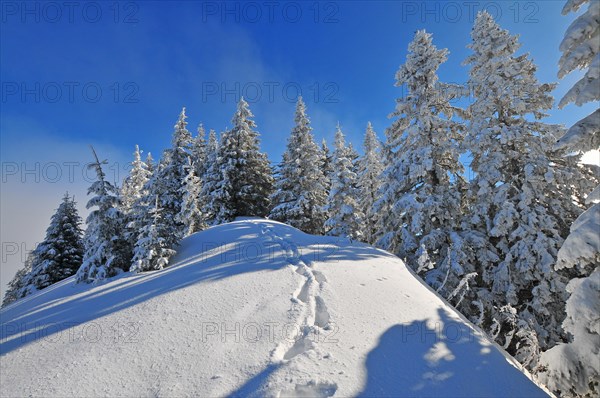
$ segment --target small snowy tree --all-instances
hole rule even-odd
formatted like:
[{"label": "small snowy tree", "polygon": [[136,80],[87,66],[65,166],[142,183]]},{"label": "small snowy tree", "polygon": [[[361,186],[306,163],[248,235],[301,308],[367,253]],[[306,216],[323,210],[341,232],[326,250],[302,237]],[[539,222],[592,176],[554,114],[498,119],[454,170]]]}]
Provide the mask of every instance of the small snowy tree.
[{"label": "small snowy tree", "polygon": [[326,215],[324,207],[327,201],[328,183],[323,167],[326,166],[324,153],[318,147],[311,132],[310,121],[306,113],[306,106],[300,97],[296,105],[295,118],[295,125],[291,132],[278,174],[275,193],[272,198],[274,206],[269,217],[275,220],[283,222],[310,234],[323,234]]},{"label": "small snowy tree", "polygon": [[[78,214],[74,200],[66,193],[61,203],[52,217],[44,240],[35,248],[35,261],[32,265],[32,270],[26,279],[33,289],[40,290],[75,274],[82,263],[84,249],[82,240],[81,219]],[[26,291],[25,295],[31,293]]]},{"label": "small snowy tree", "polygon": [[270,196],[273,190],[273,180],[271,168],[266,154],[259,151],[259,135],[254,129],[256,125],[252,118],[253,116],[246,101],[242,97],[237,106],[237,110],[232,120],[233,128],[222,135],[218,150],[216,169],[220,171],[220,175],[215,174],[218,179],[212,194],[212,206],[214,210],[216,223],[229,222],[240,216],[253,216],[264,217],[270,212]]},{"label": "small snowy tree", "polygon": [[95,161],[88,166],[96,172],[97,179],[88,190],[88,194],[95,195],[87,202],[87,208],[97,207],[89,215],[86,221],[87,227],[84,237],[84,243],[85,251],[82,264],[76,274],[76,282],[96,282],[115,275],[130,268],[131,254],[122,250],[129,246],[125,243],[123,217],[119,209],[118,190],[111,183],[107,181],[101,165],[108,163],[105,160],[101,162],[98,158],[94,149],[92,148]]},{"label": "small snowy tree", "polygon": [[206,228],[204,221],[204,217],[201,210],[201,206],[199,202],[201,187],[200,180],[196,174],[196,169],[190,158],[188,158],[188,163],[186,167],[187,173],[181,188],[182,192],[183,200],[180,213],[178,215],[179,220],[184,226],[183,238],[201,230]]},{"label": "small snowy tree", "polygon": [[357,176],[353,169],[352,158],[354,154],[352,148],[346,145],[344,135],[339,124],[336,129],[335,138],[335,149],[333,155],[331,179],[331,188],[329,194],[328,204],[326,208],[329,217],[325,224],[325,227],[328,235],[346,237],[353,239],[361,239],[361,227],[363,215],[358,202],[359,191],[357,187]]},{"label": "small snowy tree", "polygon": [[28,276],[32,269],[32,264],[36,261],[34,249],[33,251],[29,252],[25,261],[23,268],[18,270],[13,278],[9,283],[2,302],[2,308],[16,301],[24,296],[24,293],[30,291],[29,286]]},{"label": "small snowy tree", "polygon": [[381,145],[369,121],[366,129],[363,146],[364,155],[359,160],[358,180],[357,185],[360,189],[359,202],[359,206],[364,216],[362,227],[362,240],[371,244],[375,243],[375,239],[377,226],[377,218],[374,209],[374,205],[378,198],[378,191],[381,185],[381,174],[383,170],[383,163],[381,159]]},{"label": "small snowy tree", "polygon": [[134,255],[130,272],[139,272],[164,269],[168,264],[170,259],[175,252],[171,247],[169,240],[165,238],[171,233],[169,224],[164,224],[158,196],[156,196],[153,204],[150,208],[148,212],[151,221],[140,230],[134,251]]}]

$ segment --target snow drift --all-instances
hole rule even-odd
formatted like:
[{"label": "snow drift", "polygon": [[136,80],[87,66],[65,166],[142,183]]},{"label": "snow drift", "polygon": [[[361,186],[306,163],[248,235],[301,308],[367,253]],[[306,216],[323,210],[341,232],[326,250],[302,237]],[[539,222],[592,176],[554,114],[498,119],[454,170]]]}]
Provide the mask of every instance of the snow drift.
[{"label": "snow drift", "polygon": [[4,308],[1,312],[0,360],[1,396],[439,396],[546,396],[547,392],[530,380],[521,367],[428,288],[397,257],[365,245],[331,237],[310,236],[281,223],[250,218],[215,227],[185,238],[167,270],[137,274],[124,274],[100,285],[75,284],[72,277]]}]

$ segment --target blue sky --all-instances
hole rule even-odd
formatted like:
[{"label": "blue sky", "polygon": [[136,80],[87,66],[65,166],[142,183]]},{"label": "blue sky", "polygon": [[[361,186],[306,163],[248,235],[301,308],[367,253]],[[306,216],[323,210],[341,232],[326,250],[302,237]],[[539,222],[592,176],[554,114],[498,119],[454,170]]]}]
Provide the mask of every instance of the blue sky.
[{"label": "blue sky", "polygon": [[[50,216],[66,189],[75,194],[83,210],[88,182],[83,165],[91,159],[87,146],[93,143],[102,157],[110,160],[109,176],[121,180],[135,143],[156,156],[169,144],[173,126],[182,107],[186,105],[190,130],[194,132],[199,122],[218,131],[228,128],[239,95],[247,95],[262,137],[262,147],[274,162],[279,161],[293,122],[294,102],[299,89],[303,93],[317,138],[331,141],[338,120],[351,141],[359,147],[367,120],[371,122],[381,138],[390,121],[387,117],[402,89],[394,87],[394,73],[405,59],[407,45],[418,28],[433,32],[435,45],[450,49],[449,61],[440,68],[441,81],[460,83],[467,81],[467,68],[460,65],[470,52],[466,47],[475,12],[486,7],[503,27],[520,36],[523,52],[529,52],[539,67],[538,78],[543,82],[557,81],[558,44],[573,16],[561,16],[563,1],[535,1],[457,2],[413,1],[281,2],[203,2],[197,1],[77,2],[71,7],[62,2],[1,2],[0,55],[2,90],[0,121],[2,168],[2,262],[0,270],[0,292],[21,263],[22,255],[12,254],[16,246],[30,248],[42,238]],[[553,109],[547,121],[569,125],[591,111],[591,106],[580,108],[571,105],[562,110]],[[559,99],[577,78],[574,74],[561,81],[554,95]]]}]

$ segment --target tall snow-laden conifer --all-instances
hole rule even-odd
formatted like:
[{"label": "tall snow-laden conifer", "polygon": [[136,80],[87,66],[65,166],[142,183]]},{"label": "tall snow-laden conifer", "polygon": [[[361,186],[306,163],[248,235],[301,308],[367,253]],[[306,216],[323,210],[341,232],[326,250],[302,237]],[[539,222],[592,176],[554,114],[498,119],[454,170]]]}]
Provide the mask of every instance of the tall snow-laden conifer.
[{"label": "tall snow-laden conifer", "polygon": [[119,208],[118,189],[107,181],[102,166],[106,161],[100,161],[92,147],[95,161],[88,166],[96,172],[97,179],[88,190],[88,194],[95,195],[87,202],[87,208],[97,207],[89,215],[86,221],[87,227],[84,236],[84,243],[85,251],[82,264],[76,274],[76,281],[81,282],[96,282],[115,275],[130,268],[131,254],[123,249],[128,247],[125,241],[124,233],[123,216]]},{"label": "tall snow-laden conifer", "polygon": [[[600,363],[597,359],[600,348],[600,317],[597,312],[600,305],[600,205],[600,185],[586,199],[591,205],[571,226],[569,235],[558,252],[557,270],[566,271],[574,277],[567,286],[567,291],[570,295],[566,304],[566,317],[561,327],[570,335],[568,343],[559,344],[541,355],[540,377],[549,388],[561,396],[598,396],[600,379]],[[589,3],[587,9],[573,21],[567,30],[560,46],[563,55],[559,62],[559,79],[577,69],[587,69],[586,73],[567,93],[559,103],[561,108],[570,103],[580,106],[586,103],[600,100],[600,1],[568,0],[562,11],[564,15],[576,11],[585,4]],[[583,152],[600,149],[600,109],[596,109],[592,114],[577,122],[558,141],[556,148],[568,151],[570,160],[578,160]]]},{"label": "tall snow-laden conifer", "polygon": [[143,211],[139,205],[146,194],[146,185],[151,175],[146,163],[141,160],[141,152],[138,145],[135,145],[134,158],[131,164],[131,170],[128,177],[123,182],[120,192],[120,209],[124,216],[125,232],[125,237],[129,243],[131,251],[133,250],[137,237],[138,230],[140,226],[136,222],[139,217],[139,211]]},{"label": "tall snow-laden conifer", "polygon": [[326,215],[324,208],[327,200],[327,179],[323,172],[324,154],[315,142],[311,132],[310,121],[306,113],[305,103],[299,97],[295,112],[295,125],[290,135],[277,178],[276,191],[273,196],[274,207],[270,214],[270,218],[289,224],[307,233],[314,234],[323,234]]},{"label": "tall snow-laden conifer", "polygon": [[273,180],[271,168],[266,154],[259,151],[259,134],[253,129],[257,126],[252,119],[253,115],[250,110],[246,101],[242,97],[237,106],[236,112],[232,120],[233,128],[223,133],[219,146],[215,174],[218,179],[212,194],[212,207],[215,214],[215,223],[221,223],[231,221],[240,216],[252,216],[265,217],[270,211],[270,196],[273,190]]},{"label": "tall snow-laden conifer", "polygon": [[580,211],[581,198],[576,198],[565,179],[581,180],[582,176],[571,175],[577,170],[565,167],[551,152],[552,143],[562,134],[561,127],[543,123],[544,112],[553,106],[551,93],[555,84],[540,84],[535,77],[536,67],[527,55],[515,55],[520,46],[516,37],[501,29],[487,12],[479,12],[471,35],[473,40],[469,46],[473,52],[464,63],[471,65],[469,84],[475,98],[469,109],[470,119],[466,143],[472,154],[471,167],[476,174],[470,186],[471,215],[468,226],[480,238],[476,266],[481,278],[476,304],[485,311],[481,315],[481,326],[522,363],[530,368],[537,363],[540,351],[565,339],[560,324],[564,317],[565,293],[565,279],[553,269],[557,253],[568,232],[568,226]]},{"label": "tall snow-laden conifer", "polygon": [[197,130],[197,136],[193,140],[191,152],[192,154],[192,161],[195,167],[196,176],[202,180],[207,168],[207,146],[205,136],[205,130],[202,124],[200,124]]},{"label": "tall snow-laden conifer", "polygon": [[184,191],[182,189],[187,173],[186,166],[190,157],[190,153],[192,144],[192,137],[187,128],[185,109],[184,107],[175,125],[172,140],[172,147],[164,151],[158,167],[154,174],[153,178],[149,181],[148,198],[147,203],[151,205],[156,195],[159,197],[159,205],[165,226],[170,232],[165,238],[171,248],[175,247],[184,235],[186,227],[178,216],[182,208]]},{"label": "tall snow-laden conifer", "polygon": [[202,204],[203,208],[204,221],[209,225],[213,225],[215,222],[216,214],[218,210],[217,206],[218,204],[215,200],[214,192],[216,191],[217,185],[221,179],[221,173],[218,167],[217,161],[218,157],[218,142],[215,130],[210,130],[209,136],[206,149],[206,167],[202,179],[201,198],[200,203]]},{"label": "tall snow-laden conifer", "polygon": [[399,118],[386,130],[387,164],[382,176],[381,199],[376,203],[375,211],[379,216],[381,230],[377,234],[380,238],[378,244],[404,258],[425,278],[427,282],[448,299],[468,273],[464,268],[463,239],[457,231],[462,214],[462,187],[465,183],[462,177],[463,167],[459,160],[459,146],[462,140],[462,126],[453,119],[454,115],[462,112],[450,104],[456,93],[455,87],[440,82],[436,72],[447,59],[448,50],[436,48],[429,33],[422,30],[417,32],[409,47],[407,58],[396,74],[396,86],[406,86],[408,93],[405,97],[399,98],[393,116]]},{"label": "tall snow-laden conifer", "polygon": [[381,145],[369,121],[366,129],[363,146],[364,153],[359,162],[358,181],[357,185],[360,189],[359,202],[359,206],[364,216],[362,227],[362,240],[367,243],[374,244],[375,240],[377,225],[376,221],[377,219],[374,209],[374,205],[378,198],[378,191],[381,185],[381,174],[383,170],[383,163],[381,157]]},{"label": "tall snow-laden conifer", "polygon": [[325,224],[326,232],[330,235],[358,239],[362,237],[361,228],[363,215],[358,202],[359,191],[357,187],[357,174],[353,171],[354,167],[352,160],[355,154],[351,146],[347,146],[345,142],[345,137],[338,123],[336,130],[335,137],[335,149],[333,154],[331,180],[331,186],[326,210],[329,215],[329,217]]}]

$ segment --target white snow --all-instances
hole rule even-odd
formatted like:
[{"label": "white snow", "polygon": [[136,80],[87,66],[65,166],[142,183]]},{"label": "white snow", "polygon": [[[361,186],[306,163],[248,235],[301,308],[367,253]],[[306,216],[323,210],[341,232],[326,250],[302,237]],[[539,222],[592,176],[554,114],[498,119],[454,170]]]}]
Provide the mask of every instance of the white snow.
[{"label": "white snow", "polygon": [[169,269],[138,274],[124,273],[99,285],[75,284],[72,277],[1,309],[0,396],[187,396],[191,397],[208,396],[491,396],[547,396],[546,392],[532,381],[515,361],[480,333],[412,273],[398,258],[369,246],[343,239],[308,235],[286,225],[260,219],[245,219],[211,228],[184,239]]}]

